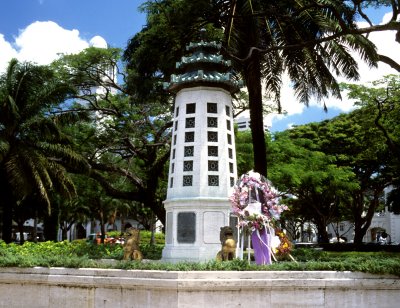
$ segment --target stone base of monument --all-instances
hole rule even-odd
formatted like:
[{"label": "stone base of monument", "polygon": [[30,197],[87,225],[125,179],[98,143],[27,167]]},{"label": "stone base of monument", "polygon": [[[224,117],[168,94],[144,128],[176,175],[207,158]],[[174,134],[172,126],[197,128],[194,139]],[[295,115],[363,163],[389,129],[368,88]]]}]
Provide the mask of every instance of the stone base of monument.
[{"label": "stone base of monument", "polygon": [[221,249],[220,232],[220,228],[229,225],[230,221],[230,204],[228,198],[198,198],[192,199],[180,198],[166,201],[164,203],[166,211],[166,233],[165,246],[163,250],[162,257],[163,261],[175,263],[180,261],[197,262],[201,262],[215,260],[217,253]]},{"label": "stone base of monument", "polygon": [[164,247],[162,254],[162,262],[176,263],[181,262],[204,262],[216,259],[216,255],[221,248],[221,244],[217,244],[211,245],[215,247],[213,247],[209,244],[207,248],[205,247],[193,247],[189,246],[187,247],[183,246]]},{"label": "stone base of monument", "polygon": [[326,271],[322,272],[260,271],[253,272],[209,271],[188,272],[99,269],[33,268],[0,268],[0,307],[142,307],[299,307],[397,307],[400,300],[400,278],[396,276],[359,273]]}]

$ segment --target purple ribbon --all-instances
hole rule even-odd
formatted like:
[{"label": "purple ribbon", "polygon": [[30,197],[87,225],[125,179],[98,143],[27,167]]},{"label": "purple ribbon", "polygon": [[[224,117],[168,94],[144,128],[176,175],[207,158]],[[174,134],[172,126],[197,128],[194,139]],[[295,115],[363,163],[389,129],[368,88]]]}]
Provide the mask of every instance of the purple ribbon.
[{"label": "purple ribbon", "polygon": [[253,231],[251,237],[254,254],[255,261],[257,265],[262,265],[271,264],[270,246],[269,235],[267,235],[265,227],[261,230],[257,230]]}]

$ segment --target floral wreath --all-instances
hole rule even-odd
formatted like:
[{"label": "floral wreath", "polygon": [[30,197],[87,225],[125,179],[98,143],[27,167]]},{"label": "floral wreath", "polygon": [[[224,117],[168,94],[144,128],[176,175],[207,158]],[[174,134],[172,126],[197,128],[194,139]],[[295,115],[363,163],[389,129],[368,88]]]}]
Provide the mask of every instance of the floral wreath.
[{"label": "floral wreath", "polygon": [[230,198],[232,213],[239,218],[239,227],[241,227],[253,231],[257,229],[260,230],[266,227],[270,227],[274,228],[282,212],[288,209],[287,205],[280,204],[280,197],[277,191],[272,187],[271,183],[258,173],[257,173],[251,171],[246,174],[242,175],[239,179]]}]

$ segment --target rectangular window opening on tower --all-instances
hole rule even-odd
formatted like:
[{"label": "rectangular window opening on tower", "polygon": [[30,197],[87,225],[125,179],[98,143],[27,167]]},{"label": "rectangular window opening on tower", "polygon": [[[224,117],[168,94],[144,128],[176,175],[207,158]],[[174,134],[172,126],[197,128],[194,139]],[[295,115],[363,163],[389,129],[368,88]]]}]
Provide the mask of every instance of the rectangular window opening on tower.
[{"label": "rectangular window opening on tower", "polygon": [[190,104],[186,104],[186,114],[192,114],[196,112],[196,104],[194,103],[188,103]]}]

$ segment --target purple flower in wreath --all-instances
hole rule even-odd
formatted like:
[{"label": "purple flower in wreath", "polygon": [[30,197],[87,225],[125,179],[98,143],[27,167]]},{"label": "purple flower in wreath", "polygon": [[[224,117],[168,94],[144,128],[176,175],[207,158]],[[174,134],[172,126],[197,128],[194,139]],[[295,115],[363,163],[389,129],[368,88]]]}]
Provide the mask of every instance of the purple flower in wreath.
[{"label": "purple flower in wreath", "polygon": [[[280,204],[280,198],[277,191],[272,187],[271,183],[258,173],[250,172],[241,176],[238,181],[230,198],[232,211],[239,218],[239,222],[244,221],[239,225],[248,227],[251,229],[262,229],[268,224],[273,225],[274,220],[279,220],[281,213],[288,208],[284,205]],[[248,205],[253,203],[257,201],[260,206],[258,212],[249,214],[249,211],[245,211]]]}]

